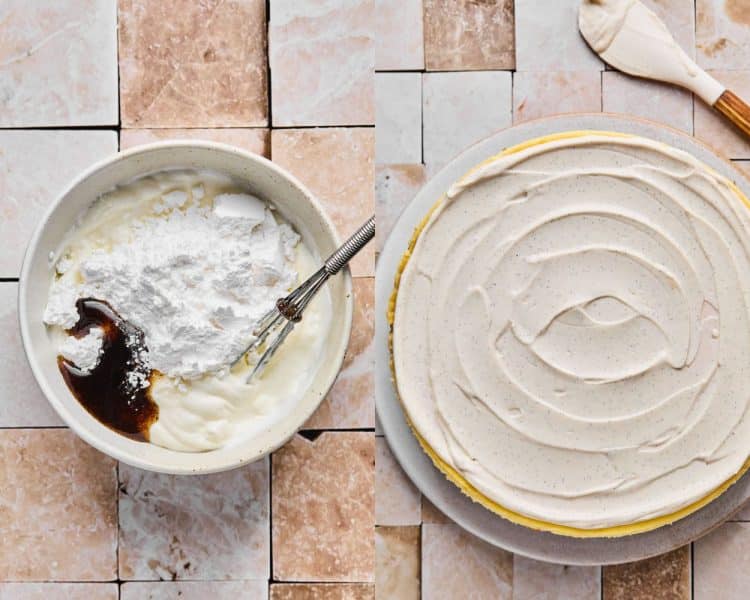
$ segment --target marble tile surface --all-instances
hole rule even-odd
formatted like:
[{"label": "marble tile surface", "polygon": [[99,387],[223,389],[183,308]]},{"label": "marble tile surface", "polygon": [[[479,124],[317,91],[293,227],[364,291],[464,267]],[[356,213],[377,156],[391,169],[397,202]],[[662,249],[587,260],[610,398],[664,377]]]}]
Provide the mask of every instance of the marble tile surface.
[{"label": "marble tile surface", "polygon": [[510,72],[483,71],[481,72],[426,73],[423,80],[423,109],[424,161],[431,173],[470,145],[511,124],[512,118],[512,85]]},{"label": "marble tile surface", "polygon": [[[298,177],[322,203],[329,213],[342,239],[346,239],[374,213],[373,189],[374,179],[374,128],[327,128],[322,129],[289,129],[272,131],[272,159]],[[353,276],[358,277],[374,276],[374,245],[370,244],[357,255],[350,264]]]},{"label": "marble tile surface", "polygon": [[[696,137],[700,138],[728,158],[750,158],[750,139],[739,131],[728,120],[696,98],[694,110],[694,132]],[[750,70],[739,71],[724,70],[720,71],[709,71],[712,75],[728,88],[746,100],[750,101]]]},{"label": "marble tile surface", "polygon": [[375,65],[377,70],[419,70],[424,68],[423,17],[422,0],[376,0],[375,23]]},{"label": "marble tile surface", "polygon": [[513,77],[513,122],[518,123],[532,119],[563,113],[576,112],[600,112],[602,104],[601,72],[589,70],[590,71],[564,71],[552,72],[532,71],[516,72]]},{"label": "marble tile surface", "polygon": [[123,127],[225,127],[264,126],[268,123],[267,89],[266,20],[264,0],[253,0],[185,2],[181,0],[165,0],[158,2],[139,0],[119,0],[119,58],[121,119]]},{"label": "marble tile surface", "polygon": [[0,6],[0,110],[0,127],[116,125],[118,121],[117,45],[117,6],[113,0],[60,0],[56,2],[29,2],[25,0],[5,0]]},{"label": "marble tile surface", "polygon": [[354,294],[354,310],[351,334],[343,366],[333,387],[321,405],[305,425],[304,429],[325,429],[370,428],[374,427],[375,410],[374,405],[374,357],[373,338],[375,318],[374,278],[355,278],[353,286]]},{"label": "marble tile surface", "polygon": [[266,581],[246,581],[171,581],[149,582],[124,582],[121,587],[119,600],[204,600],[208,599],[215,600],[266,600],[268,596],[268,585]]},{"label": "marble tile surface", "polygon": [[275,0],[270,4],[269,55],[271,73],[273,126],[326,125],[364,125],[374,123],[374,102],[373,73],[375,62],[374,33],[374,0]]},{"label": "marble tile surface", "polygon": [[403,526],[408,525],[419,525],[421,521],[421,512],[420,493],[414,486],[403,471],[389,449],[386,439],[382,437],[376,437],[375,499],[375,521],[377,525]]},{"label": "marble tile surface", "polygon": [[607,71],[602,74],[602,103],[604,112],[615,112],[628,114],[660,122],[691,134],[693,129],[693,97],[691,93],[675,86],[633,77],[614,71]]},{"label": "marble tile surface", "polygon": [[373,585],[364,583],[302,583],[298,584],[290,583],[276,583],[271,585],[270,596],[271,600],[375,600],[375,591]]},{"label": "marble tile surface", "polygon": [[17,307],[18,284],[14,282],[0,282],[0,427],[54,426],[63,424],[40,390],[34,378],[25,355],[21,341]]},{"label": "marble tile surface", "polygon": [[567,600],[573,598],[577,600],[600,600],[601,595],[600,582],[601,571],[599,567],[586,567],[557,565],[538,561],[514,554],[513,563],[513,600]]},{"label": "marble tile surface", "polygon": [[723,600],[743,600],[747,598],[750,587],[750,523],[727,523],[700,539],[694,543],[694,600],[713,600],[719,598]]},{"label": "marble tile surface", "polygon": [[312,442],[298,435],[273,455],[272,511],[273,561],[274,579],[284,581],[320,581],[371,582],[374,578],[374,549],[373,538],[374,516],[374,435],[367,432],[324,432]]},{"label": "marble tile surface", "polygon": [[494,0],[490,1],[462,0],[447,2],[443,0],[423,0],[424,10],[424,46],[426,68],[431,71],[513,69],[515,65],[514,30],[514,0]]},{"label": "marble tile surface", "polygon": [[119,470],[119,576],[125,580],[191,579],[198,580],[248,579],[267,580],[270,571],[269,546],[269,465],[266,459],[228,472],[199,476],[174,476],[148,472],[121,463]]},{"label": "marble tile surface", "polygon": [[578,32],[577,17],[580,0],[559,0],[552,2],[545,0],[515,0],[515,11],[516,67],[518,71],[536,70],[549,71],[603,70],[604,66],[601,60],[587,45]]},{"label": "marble tile surface", "polygon": [[421,499],[421,518],[423,523],[442,524],[448,524],[452,522],[449,518],[432,503],[424,494]]},{"label": "marble tile surface", "polygon": [[603,567],[602,572],[603,600],[689,600],[691,588],[690,558],[690,546],[688,545],[666,554],[636,562]]},{"label": "marble tile surface", "polygon": [[111,581],[117,577],[116,555],[117,551],[117,486],[115,461],[94,450],[68,429],[6,429],[0,431],[0,545],[0,581]]},{"label": "marble tile surface", "polygon": [[138,145],[168,140],[204,140],[228,144],[270,158],[270,130],[260,128],[239,128],[205,129],[194,128],[196,129],[130,129],[122,130],[120,134],[120,150],[124,150]]},{"label": "marble tile surface", "polygon": [[748,69],[748,52],[750,52],[750,5],[744,0],[696,0],[696,26],[697,60],[702,67],[710,69]]},{"label": "marble tile surface", "polygon": [[41,582],[39,583],[0,583],[0,600],[118,600],[118,585],[114,583],[71,583]]},{"label": "marble tile surface", "polygon": [[422,73],[378,73],[375,77],[376,115],[376,164],[404,163],[420,163],[422,159]]},{"label": "marble tile surface", "polygon": [[95,162],[117,151],[117,136],[114,131],[54,130],[17,130],[13,131],[0,131],[0,238],[3,242],[3,250],[0,254],[0,277],[18,277],[22,260],[29,238],[47,208],[77,174]]},{"label": "marble tile surface", "polygon": [[404,600],[420,600],[420,528],[416,525],[411,527],[377,527],[375,531],[376,559],[376,594],[378,598]]},{"label": "marble tile surface", "polygon": [[382,251],[383,246],[389,235],[398,217],[406,206],[426,182],[427,178],[424,164],[399,164],[397,165],[382,165],[376,167],[375,184],[375,208],[377,225],[376,234],[376,242],[378,251]]},{"label": "marble tile surface", "polygon": [[466,532],[457,525],[422,524],[422,596],[431,600],[452,600],[463,597],[470,582],[472,587],[472,600],[509,600],[512,596],[513,554],[490,545]]}]

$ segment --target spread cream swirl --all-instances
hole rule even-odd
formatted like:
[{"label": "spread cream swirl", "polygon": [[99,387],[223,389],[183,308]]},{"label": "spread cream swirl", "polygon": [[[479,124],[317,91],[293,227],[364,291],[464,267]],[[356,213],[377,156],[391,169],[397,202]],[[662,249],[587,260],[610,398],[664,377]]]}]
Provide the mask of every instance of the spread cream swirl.
[{"label": "spread cream swirl", "polygon": [[542,142],[486,162],[454,185],[428,220],[403,271],[397,291],[393,336],[395,374],[399,395],[415,429],[440,458],[489,499],[510,510],[546,522],[590,530],[625,525],[672,513],[707,496],[741,470],[750,449],[750,373],[746,364],[750,349],[750,216],[731,184],[685,152],[642,138],[591,132]]}]

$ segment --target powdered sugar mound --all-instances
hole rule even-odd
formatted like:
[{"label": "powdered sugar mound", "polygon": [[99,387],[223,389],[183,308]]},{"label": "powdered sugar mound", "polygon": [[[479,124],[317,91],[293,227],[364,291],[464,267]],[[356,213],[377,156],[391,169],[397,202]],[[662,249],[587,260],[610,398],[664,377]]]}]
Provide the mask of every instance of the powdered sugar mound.
[{"label": "powdered sugar mound", "polygon": [[66,338],[59,347],[60,354],[84,373],[87,373],[94,369],[98,363],[101,353],[103,345],[103,332],[101,328],[96,327],[90,329],[86,336],[80,338],[76,338],[71,336]]},{"label": "powdered sugar mound", "polygon": [[60,279],[55,283],[48,299],[48,302],[43,317],[44,322],[51,325],[58,325],[66,329],[73,327],[79,319],[78,311],[75,304],[78,297],[78,288],[70,281],[66,279]]},{"label": "powdered sugar mound", "polygon": [[278,298],[284,296],[296,284],[298,276],[293,264],[298,236],[288,225],[278,223],[268,205],[247,194],[219,194],[211,208],[196,201],[203,196],[203,187],[194,186],[190,194],[174,191],[164,193],[154,205],[156,215],[134,219],[125,240],[108,247],[97,247],[80,258],[76,279],[67,274],[53,284],[44,317],[46,323],[69,327],[77,321],[76,298],[91,297],[107,301],[121,317],[144,332],[149,366],[169,376],[192,379],[224,370],[251,339],[256,323]]}]

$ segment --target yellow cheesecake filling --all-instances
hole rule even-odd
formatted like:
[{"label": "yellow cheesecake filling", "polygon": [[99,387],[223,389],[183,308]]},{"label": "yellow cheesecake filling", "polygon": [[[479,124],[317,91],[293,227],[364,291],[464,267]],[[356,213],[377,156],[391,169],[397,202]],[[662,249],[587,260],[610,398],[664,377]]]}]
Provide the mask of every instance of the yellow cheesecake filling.
[{"label": "yellow cheesecake filling", "polygon": [[576,536],[620,535],[647,530],[680,518],[716,497],[743,472],[750,444],[750,419],[746,415],[750,390],[743,360],[750,348],[750,222],[745,201],[736,186],[684,152],[644,138],[604,132],[570,132],[526,142],[482,163],[450,188],[419,227],[402,263],[391,308],[393,365],[398,394],[417,437],[439,467],[458,487],[497,513],[528,526]]}]

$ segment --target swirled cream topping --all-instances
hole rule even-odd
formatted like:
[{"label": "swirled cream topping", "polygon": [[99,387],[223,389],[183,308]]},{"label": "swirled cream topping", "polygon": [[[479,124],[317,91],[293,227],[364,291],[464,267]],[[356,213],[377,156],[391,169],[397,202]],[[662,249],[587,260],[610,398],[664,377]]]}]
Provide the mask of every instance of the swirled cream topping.
[{"label": "swirled cream topping", "polygon": [[398,392],[413,426],[435,452],[479,492],[507,509],[547,522],[587,529],[612,527],[670,514],[703,498],[740,471],[750,451],[750,367],[750,221],[748,210],[729,182],[686,153],[648,139],[592,132],[540,143],[483,164],[453,186],[427,222],[402,273],[395,307],[393,349]]}]

